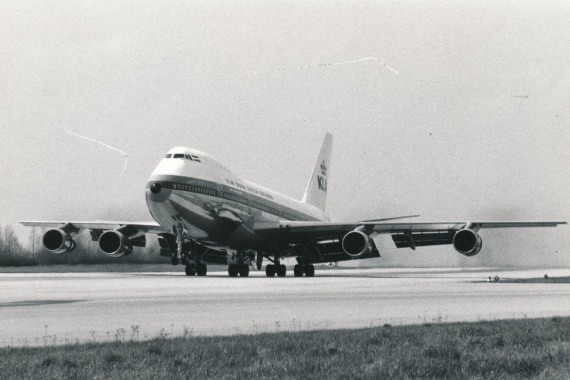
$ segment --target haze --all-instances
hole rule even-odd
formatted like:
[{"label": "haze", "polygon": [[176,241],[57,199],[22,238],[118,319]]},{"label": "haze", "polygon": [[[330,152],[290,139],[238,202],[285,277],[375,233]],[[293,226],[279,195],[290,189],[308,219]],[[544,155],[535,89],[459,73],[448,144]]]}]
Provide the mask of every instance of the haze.
[{"label": "haze", "polygon": [[[243,177],[300,199],[326,131],[336,136],[327,209],[335,220],[366,219],[419,213],[426,220],[568,220],[570,120],[570,2],[431,1],[427,2],[378,1],[306,2],[2,1],[0,20],[0,122],[3,131],[0,141],[0,224],[14,224],[19,220],[151,220],[144,199],[145,180],[166,151],[174,146],[189,146],[211,153]],[[407,265],[570,265],[568,226],[551,229],[483,231],[483,252],[474,259],[461,258],[451,247],[424,248],[415,252],[395,249],[388,236],[377,239],[384,263]],[[399,72],[399,76],[371,60],[351,64],[302,69],[298,66],[356,60],[375,56]],[[101,141],[131,155],[123,176],[123,154],[70,134],[66,130]]]}]

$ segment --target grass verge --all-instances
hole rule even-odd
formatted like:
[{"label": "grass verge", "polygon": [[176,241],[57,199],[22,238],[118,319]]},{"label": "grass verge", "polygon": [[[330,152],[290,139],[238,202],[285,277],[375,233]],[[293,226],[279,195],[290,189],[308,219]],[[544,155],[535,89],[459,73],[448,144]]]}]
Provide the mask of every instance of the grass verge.
[{"label": "grass verge", "polygon": [[0,378],[23,379],[94,378],[108,379],[205,378],[340,378],[363,379],[394,378],[489,378],[512,379],[537,378],[570,378],[570,318],[556,318],[391,327],[387,325],[369,329],[281,333],[216,337],[190,337],[169,339],[163,336],[149,341],[133,342],[95,343],[37,348],[0,348]]}]

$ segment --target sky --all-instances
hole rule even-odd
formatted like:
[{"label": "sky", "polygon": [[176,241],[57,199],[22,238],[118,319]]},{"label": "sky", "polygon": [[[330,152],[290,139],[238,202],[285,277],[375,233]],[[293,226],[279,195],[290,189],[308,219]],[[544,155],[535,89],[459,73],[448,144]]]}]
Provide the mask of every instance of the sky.
[{"label": "sky", "polygon": [[[570,114],[570,4],[566,1],[236,1],[14,1],[0,0],[0,105],[0,224],[15,224],[20,220],[151,220],[143,197],[146,180],[166,151],[175,146],[188,146],[213,154],[241,177],[301,199],[326,131],[335,136],[327,210],[336,221],[420,214],[422,220],[569,220]],[[483,231],[484,249],[476,258],[463,258],[447,246],[412,252],[395,249],[388,236],[376,240],[387,263],[470,263],[500,265],[523,264],[570,265],[570,230],[565,226],[554,229]],[[130,155],[124,174],[124,154],[65,131],[104,142]],[[374,56],[394,70],[370,60],[330,66],[313,66],[359,60]]]}]

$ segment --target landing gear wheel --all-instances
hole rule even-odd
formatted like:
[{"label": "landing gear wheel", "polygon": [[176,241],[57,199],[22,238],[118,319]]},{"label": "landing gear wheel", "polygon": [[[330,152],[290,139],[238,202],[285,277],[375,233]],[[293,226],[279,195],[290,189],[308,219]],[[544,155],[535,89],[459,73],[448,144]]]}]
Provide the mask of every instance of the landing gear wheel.
[{"label": "landing gear wheel", "polygon": [[239,275],[242,277],[248,277],[249,273],[249,266],[246,264],[241,264],[239,267]]},{"label": "landing gear wheel", "polygon": [[304,268],[305,275],[308,277],[313,277],[315,273],[315,269],[314,265],[310,264],[311,265],[306,265]]},{"label": "landing gear wheel", "polygon": [[235,264],[230,264],[228,267],[228,273],[230,277],[237,277],[238,273],[238,266]]},{"label": "landing gear wheel", "polygon": [[196,266],[193,264],[186,264],[185,269],[186,276],[194,276],[196,273]]},{"label": "landing gear wheel", "polygon": [[197,265],[197,269],[196,271],[198,276],[206,276],[207,272],[207,266],[205,264],[201,264],[201,263]]},{"label": "landing gear wheel", "polygon": [[304,273],[303,267],[300,265],[298,264],[294,266],[294,276],[297,277],[302,277]]},{"label": "landing gear wheel", "polygon": [[276,269],[277,275],[280,277],[285,277],[286,275],[286,266],[282,264],[278,265],[277,264]]},{"label": "landing gear wheel", "polygon": [[171,264],[174,265],[178,265],[179,261],[177,256],[176,255],[172,255],[174,256],[171,256]]},{"label": "landing gear wheel", "polygon": [[275,272],[275,265],[271,264],[267,264],[269,265],[266,265],[266,276],[269,277],[274,277],[276,273]]},{"label": "landing gear wheel", "polygon": [[189,261],[187,256],[185,255],[184,254],[181,258],[181,264],[186,265],[188,264],[188,260]]}]

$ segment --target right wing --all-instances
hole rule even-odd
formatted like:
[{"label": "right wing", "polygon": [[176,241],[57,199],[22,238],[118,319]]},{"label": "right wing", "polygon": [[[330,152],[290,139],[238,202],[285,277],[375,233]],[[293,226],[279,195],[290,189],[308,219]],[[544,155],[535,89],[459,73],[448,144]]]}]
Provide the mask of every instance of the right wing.
[{"label": "right wing", "polygon": [[[50,228],[43,236],[43,246],[52,253],[64,253],[72,251],[76,245],[73,237],[83,230],[88,230],[91,235],[91,240],[98,242],[100,250],[108,256],[119,257],[127,255],[132,252],[133,247],[146,247],[146,233],[158,235],[158,241],[160,248],[160,255],[177,260],[177,242],[171,231],[154,222],[91,221],[87,222],[79,221],[22,221],[23,226],[33,227]],[[194,242],[193,246],[183,245],[183,251],[198,255],[202,261],[210,263],[225,264],[227,259],[226,251],[209,248]]]},{"label": "right wing", "polygon": [[167,232],[169,231],[155,222],[138,222],[106,221],[80,222],[58,221],[22,221],[21,224],[28,227],[57,228],[68,229],[78,231],[82,229],[105,231],[106,230],[126,229],[136,230],[145,233],[155,233],[155,234]]},{"label": "right wing", "polygon": [[112,221],[77,222],[63,221],[22,221],[23,226],[33,227],[50,228],[43,236],[43,244],[46,249],[53,253],[63,253],[72,251],[75,247],[75,240],[72,238],[83,230],[89,230],[92,241],[98,241],[100,249],[109,256],[118,257],[130,254],[134,246],[139,247],[146,247],[146,233],[150,233],[167,236],[169,231],[155,222],[138,222],[134,223],[130,222]]}]

